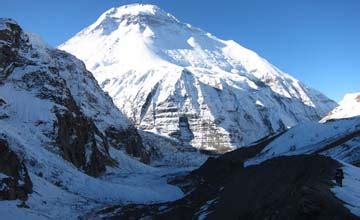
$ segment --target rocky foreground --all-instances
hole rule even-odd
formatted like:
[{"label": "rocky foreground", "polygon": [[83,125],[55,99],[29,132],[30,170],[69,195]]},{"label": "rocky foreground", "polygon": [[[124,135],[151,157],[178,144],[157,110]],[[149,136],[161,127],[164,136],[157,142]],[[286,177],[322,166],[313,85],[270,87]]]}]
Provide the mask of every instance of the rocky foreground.
[{"label": "rocky foreground", "polygon": [[[278,155],[274,154],[262,163],[254,163],[271,151],[267,149],[287,137],[295,138],[292,133],[295,128],[276,136],[266,138],[250,146],[227,153],[217,158],[210,158],[198,169],[185,176],[174,178],[169,181],[179,186],[187,195],[183,198],[173,202],[150,205],[140,204],[134,204],[126,206],[112,206],[93,212],[89,216],[107,219],[138,219],[142,218],[149,219],[358,219],[359,201],[359,192],[358,188],[360,173],[358,168],[343,162],[339,159],[346,160],[354,157],[359,148],[360,127],[359,118],[349,120],[330,122],[320,126],[327,128],[349,122],[347,129],[353,128],[355,132],[339,133],[330,137],[322,137],[317,133],[317,148],[312,147],[312,151],[302,155],[303,149],[294,149],[290,147],[289,151]],[[335,180],[337,169],[345,170],[344,187],[339,187]],[[289,143],[282,142],[282,146],[276,146],[285,148]],[[353,165],[358,165],[358,160],[351,160]],[[347,150],[354,153],[346,154]],[[323,154],[332,156],[327,157]]]}]

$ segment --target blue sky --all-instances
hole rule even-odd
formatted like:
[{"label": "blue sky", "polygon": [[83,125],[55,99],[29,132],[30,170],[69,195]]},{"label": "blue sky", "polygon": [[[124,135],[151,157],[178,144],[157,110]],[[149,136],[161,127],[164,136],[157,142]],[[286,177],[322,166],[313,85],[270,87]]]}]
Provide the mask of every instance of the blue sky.
[{"label": "blue sky", "polygon": [[244,46],[253,50],[284,71],[289,73],[310,86],[322,92],[334,100],[339,101],[345,93],[360,91],[360,0],[354,0],[223,0],[219,1],[209,0],[145,0],[140,1],[118,0],[1,0],[0,17],[10,17],[18,21],[25,30],[39,34],[47,42],[54,47],[65,41],[83,28],[95,21],[100,14],[111,7],[137,2],[155,4],[174,15],[180,20],[201,28],[223,39],[232,39]]}]

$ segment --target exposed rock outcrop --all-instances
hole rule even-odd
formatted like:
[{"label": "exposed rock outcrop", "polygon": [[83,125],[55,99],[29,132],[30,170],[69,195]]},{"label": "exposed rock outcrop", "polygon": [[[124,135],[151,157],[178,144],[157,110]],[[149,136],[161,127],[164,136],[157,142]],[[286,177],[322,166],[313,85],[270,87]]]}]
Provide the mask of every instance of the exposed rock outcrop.
[{"label": "exposed rock outcrop", "polygon": [[15,199],[25,200],[28,198],[28,194],[32,192],[32,182],[29,176],[27,169],[25,165],[19,157],[10,149],[7,141],[1,138],[0,139],[0,200],[17,200]]},{"label": "exposed rock outcrop", "polygon": [[60,148],[63,157],[72,163],[77,167],[83,169],[88,175],[97,176],[106,170],[106,165],[113,165],[116,163],[111,158],[108,152],[109,145],[103,134],[99,131],[91,120],[82,116],[75,116],[70,112],[56,114],[58,120],[56,124],[57,130],[57,142]]},{"label": "exposed rock outcrop", "polygon": [[128,129],[120,131],[114,128],[115,127],[111,127],[107,129],[105,133],[108,139],[113,145],[114,147],[119,149],[123,148],[130,155],[134,157],[140,158],[141,161],[145,163],[150,163],[151,159],[151,152],[147,150],[145,146],[143,145],[141,137],[138,133],[137,129],[134,127],[129,127]]},{"label": "exposed rock outcrop", "polygon": [[4,25],[0,27],[0,38],[2,42],[0,42],[0,83],[8,76],[14,67],[16,65],[12,62],[16,59],[16,52],[20,45],[20,42],[21,29],[13,20],[7,19],[1,19],[0,17],[0,23],[3,23]]}]

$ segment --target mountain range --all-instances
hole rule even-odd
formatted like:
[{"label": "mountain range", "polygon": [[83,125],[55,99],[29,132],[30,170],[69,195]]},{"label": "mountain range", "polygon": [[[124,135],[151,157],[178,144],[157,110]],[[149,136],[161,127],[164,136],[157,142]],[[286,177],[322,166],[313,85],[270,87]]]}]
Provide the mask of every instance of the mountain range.
[{"label": "mountain range", "polygon": [[[15,20],[0,18],[0,216],[5,219],[359,219],[360,215],[360,93],[349,94],[338,104],[288,74],[283,72],[255,53],[230,40],[222,40],[200,29],[181,22],[172,15],[153,5],[133,4],[110,9],[102,14],[97,21],[57,48],[49,47],[38,35],[27,33]],[[336,177],[340,169],[343,173],[342,184]]]}]

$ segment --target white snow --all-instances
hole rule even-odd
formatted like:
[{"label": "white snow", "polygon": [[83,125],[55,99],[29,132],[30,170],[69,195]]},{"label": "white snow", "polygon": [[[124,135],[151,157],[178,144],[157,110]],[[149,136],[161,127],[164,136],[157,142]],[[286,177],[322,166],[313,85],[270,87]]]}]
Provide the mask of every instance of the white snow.
[{"label": "white snow", "polygon": [[338,107],[337,107],[333,110],[325,117],[320,121],[323,122],[334,119],[348,118],[360,115],[360,93],[350,93],[345,95],[342,101],[340,102]]},{"label": "white snow", "polygon": [[259,106],[264,107],[264,105],[260,100],[256,100],[255,104]]},{"label": "white snow", "polygon": [[[166,176],[172,174],[189,170],[189,168],[181,168],[169,167],[157,168],[151,167],[131,158],[122,152],[111,148],[110,152],[112,156],[119,164],[119,168],[115,167],[109,168],[106,174],[100,178],[90,177],[83,173],[61,157],[41,147],[41,139],[36,138],[41,134],[34,133],[30,133],[27,129],[17,130],[11,127],[6,127],[1,124],[0,133],[5,135],[10,144],[20,155],[24,155],[34,186],[34,191],[27,202],[31,210],[23,210],[16,207],[19,202],[0,202],[0,213],[6,216],[15,212],[19,214],[15,217],[21,217],[22,213],[33,213],[35,220],[37,215],[53,218],[68,218],[72,219],[89,211],[93,208],[113,204],[142,203],[155,203],[175,200],[180,198],[184,195],[179,188],[168,184]],[[44,177],[41,178],[36,175],[41,172]],[[35,161],[35,166],[31,165],[30,161]],[[53,185],[58,182],[61,186]]]}]

